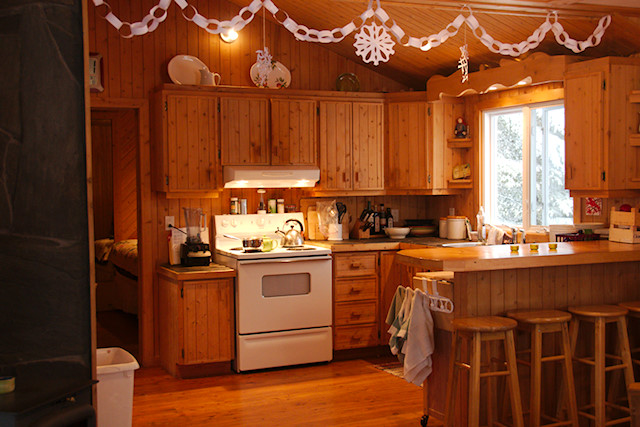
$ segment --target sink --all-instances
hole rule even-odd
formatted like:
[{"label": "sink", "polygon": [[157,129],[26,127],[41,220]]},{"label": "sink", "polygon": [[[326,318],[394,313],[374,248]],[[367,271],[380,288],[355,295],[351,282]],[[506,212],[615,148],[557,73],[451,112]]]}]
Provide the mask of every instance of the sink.
[{"label": "sink", "polygon": [[483,244],[480,242],[459,242],[457,243],[448,243],[442,244],[442,247],[458,248],[465,247],[470,247],[479,246]]}]

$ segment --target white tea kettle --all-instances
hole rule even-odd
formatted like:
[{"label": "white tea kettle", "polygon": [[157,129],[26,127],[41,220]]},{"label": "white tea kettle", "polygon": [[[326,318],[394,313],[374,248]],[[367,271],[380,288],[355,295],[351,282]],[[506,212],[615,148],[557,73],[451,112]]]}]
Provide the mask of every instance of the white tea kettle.
[{"label": "white tea kettle", "polygon": [[285,227],[288,223],[293,222],[297,223],[300,227],[300,231],[296,230],[294,224],[291,225],[289,230],[285,232],[278,229],[275,232],[283,235],[282,247],[295,247],[304,245],[303,231],[304,231],[302,223],[296,219],[290,219],[285,222]]}]

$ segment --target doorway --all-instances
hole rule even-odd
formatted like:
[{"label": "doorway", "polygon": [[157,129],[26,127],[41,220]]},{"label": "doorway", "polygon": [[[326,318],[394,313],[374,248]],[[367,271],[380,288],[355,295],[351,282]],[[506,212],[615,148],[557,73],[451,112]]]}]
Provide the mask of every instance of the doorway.
[{"label": "doorway", "polygon": [[136,109],[96,109],[91,110],[93,197],[96,282],[96,335],[97,347],[122,347],[139,359],[138,306],[139,271],[138,252],[138,174],[139,118]]}]

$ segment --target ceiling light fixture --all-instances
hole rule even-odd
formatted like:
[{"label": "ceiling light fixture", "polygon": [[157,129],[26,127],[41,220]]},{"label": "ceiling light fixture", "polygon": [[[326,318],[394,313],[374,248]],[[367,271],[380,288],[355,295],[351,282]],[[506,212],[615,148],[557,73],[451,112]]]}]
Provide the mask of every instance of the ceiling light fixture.
[{"label": "ceiling light fixture", "polygon": [[227,43],[231,43],[235,41],[238,37],[238,33],[235,30],[231,29],[226,32],[222,33],[220,33],[220,36],[223,41]]}]

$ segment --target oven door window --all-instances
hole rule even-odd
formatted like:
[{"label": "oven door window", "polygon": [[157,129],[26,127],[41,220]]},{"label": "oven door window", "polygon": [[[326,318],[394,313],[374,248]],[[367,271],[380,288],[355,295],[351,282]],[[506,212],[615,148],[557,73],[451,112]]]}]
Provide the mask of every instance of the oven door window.
[{"label": "oven door window", "polygon": [[262,296],[266,298],[277,297],[301,295],[309,294],[311,290],[311,277],[309,273],[299,273],[295,274],[289,274],[267,275],[262,277]]}]

